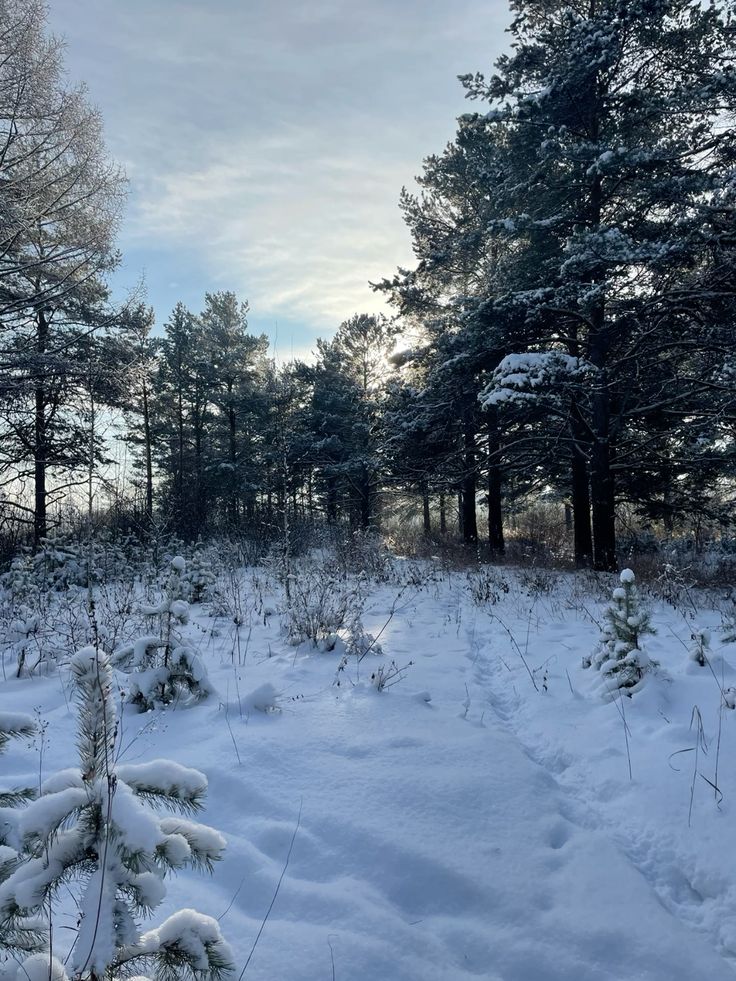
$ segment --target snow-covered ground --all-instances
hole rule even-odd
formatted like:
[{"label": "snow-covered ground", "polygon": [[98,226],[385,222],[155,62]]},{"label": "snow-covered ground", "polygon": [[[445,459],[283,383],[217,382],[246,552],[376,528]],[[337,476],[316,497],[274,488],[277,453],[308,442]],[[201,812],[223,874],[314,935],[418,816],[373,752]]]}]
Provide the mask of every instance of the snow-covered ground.
[{"label": "snow-covered ground", "polygon": [[[192,708],[136,714],[129,706],[123,711],[122,761],[137,763],[163,756],[205,772],[210,786],[202,819],[225,834],[228,850],[210,878],[189,871],[172,879],[161,916],[185,906],[217,917],[242,967],[263,929],[244,976],[252,981],[448,981],[473,977],[505,981],[686,981],[732,979],[736,963],[736,712],[724,707],[721,690],[734,684],[735,645],[719,647],[720,614],[703,599],[696,614],[689,605],[651,604],[656,635],[646,645],[659,667],[635,697],[604,703],[582,661],[596,644],[604,601],[616,579],[519,573],[503,569],[486,603],[474,603],[465,572],[443,572],[407,588],[387,584],[372,588],[363,620],[384,649],[338,671],[340,654],[290,647],[283,638],[276,615],[247,615],[241,628],[197,605],[186,631],[206,665],[216,693]],[[65,667],[51,676],[0,681],[0,711],[39,711],[47,724],[43,752],[16,741],[2,758],[0,786],[29,784],[75,762],[75,721]],[[696,666],[686,655],[693,625],[713,628],[712,668]],[[378,693],[369,676],[393,660],[403,671],[397,683]]]}]

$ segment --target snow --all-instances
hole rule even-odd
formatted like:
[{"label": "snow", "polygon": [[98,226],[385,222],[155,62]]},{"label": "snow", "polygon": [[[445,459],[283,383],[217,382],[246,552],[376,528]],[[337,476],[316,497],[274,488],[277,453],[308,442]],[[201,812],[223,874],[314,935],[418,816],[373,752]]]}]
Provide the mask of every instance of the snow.
[{"label": "snow", "polygon": [[0,712],[0,733],[10,734],[33,728],[34,724],[32,716],[15,712],[5,711]]},{"label": "snow", "polygon": [[20,814],[19,829],[23,836],[37,836],[41,838],[46,838],[54,832],[71,815],[78,809],[85,806],[88,802],[88,796],[85,789],[77,787],[68,787],[57,792],[47,794],[30,803]]},{"label": "snow", "polygon": [[71,787],[83,787],[84,783],[81,772],[78,768],[67,768],[58,771],[50,776],[41,783],[41,795],[54,794]]},{"label": "snow", "polygon": [[167,759],[155,759],[146,763],[128,764],[120,764],[116,769],[117,777],[138,792],[164,793],[168,796],[183,800],[200,796],[207,792],[207,778],[205,774],[196,769],[182,765]]},{"label": "snow", "polygon": [[218,921],[211,917],[199,913],[193,909],[185,908],[172,915],[157,928],[144,934],[141,938],[140,947],[144,950],[156,950],[163,947],[176,946],[182,948],[189,955],[196,970],[206,970],[208,966],[206,947],[212,945],[218,946],[225,956],[231,956],[230,947],[222,938]]},{"label": "snow", "polygon": [[492,381],[478,396],[480,402],[485,406],[497,405],[505,402],[535,399],[537,390],[543,394],[555,383],[582,379],[594,369],[582,359],[556,351],[515,353],[505,356],[493,372]]},{"label": "snow", "polygon": [[[183,839],[187,844],[189,853],[196,855],[200,861],[215,861],[219,859],[226,847],[226,839],[216,830],[208,826],[179,817],[170,817],[160,821],[161,830],[175,839]],[[176,847],[178,852],[182,855],[181,846],[177,841]]]},{"label": "snow", "polygon": [[75,829],[71,831],[63,831],[54,836],[45,852],[43,858],[34,858],[20,866],[7,880],[0,884],[0,915],[15,904],[22,909],[30,909],[38,905],[43,900],[44,889],[62,873],[69,856],[77,856],[83,846],[83,836]]},{"label": "snow", "polygon": [[55,958],[45,954],[35,954],[25,959],[17,968],[9,977],[16,981],[66,981],[67,975],[62,963]]},{"label": "snow", "polygon": [[[153,852],[163,839],[157,817],[134,795],[133,791],[121,777],[116,782],[111,804],[111,818],[125,848],[131,852]],[[108,809],[103,808],[103,814]]]},{"label": "snow", "polygon": [[[658,634],[647,639],[647,654],[657,664],[640,691],[607,704],[598,691],[600,675],[581,666],[598,641],[604,610],[621,577],[550,575],[550,589],[536,591],[525,573],[499,568],[510,589],[483,606],[472,602],[466,574],[437,568],[425,586],[407,588],[397,606],[398,584],[372,586],[362,620],[384,649],[338,672],[341,655],[288,646],[275,616],[255,616],[243,627],[209,616],[206,606],[192,604],[183,639],[196,650],[222,700],[213,697],[186,711],[166,709],[138,716],[124,709],[118,780],[132,789],[163,788],[169,794],[205,799],[202,817],[213,829],[171,813],[156,820],[170,863],[187,866],[166,879],[167,896],[143,939],[144,949],[179,942],[202,964],[206,942],[220,943],[217,919],[241,972],[283,874],[281,886],[247,972],[249,980],[317,981],[332,975],[357,981],[458,981],[479,977],[493,981],[728,981],[736,970],[736,711],[725,708],[721,690],[734,686],[735,646],[723,646],[718,597],[699,596],[697,613],[653,600],[638,582]],[[49,822],[80,794],[78,771],[73,770],[75,720],[62,673],[46,677],[11,679],[0,685],[0,711],[40,709],[48,725],[43,762],[44,796],[25,813],[32,826]],[[79,847],[73,832],[60,832],[46,858],[0,886],[0,900],[30,901],[57,866],[58,850]],[[38,755],[16,739],[2,756],[3,784],[38,786]],[[131,834],[138,816],[133,796],[119,786],[113,798],[114,818]],[[693,664],[689,652],[695,628],[710,632],[713,671]],[[370,676],[393,661],[405,670],[401,681],[380,693],[371,685]],[[215,859],[211,878],[189,868],[192,848]],[[65,893],[59,897],[58,923],[74,926],[77,914]],[[707,750],[695,753],[694,705],[699,708]],[[87,903],[99,902],[100,882],[89,881]],[[157,875],[139,882],[142,892],[161,887]],[[238,630],[250,641],[239,658],[235,641]],[[84,962],[91,938],[84,934],[78,952]],[[250,710],[277,701],[279,712]],[[264,605],[279,608],[280,598],[271,593]],[[60,946],[69,930],[55,931]]]}]

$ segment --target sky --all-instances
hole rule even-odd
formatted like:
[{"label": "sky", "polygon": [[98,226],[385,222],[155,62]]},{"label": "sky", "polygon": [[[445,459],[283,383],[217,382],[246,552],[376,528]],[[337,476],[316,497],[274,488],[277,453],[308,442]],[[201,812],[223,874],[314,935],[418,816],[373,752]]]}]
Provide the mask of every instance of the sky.
[{"label": "sky", "polygon": [[456,75],[489,70],[507,45],[508,8],[504,0],[90,0],[49,0],[51,30],[66,39],[66,63],[71,80],[87,82],[91,100],[101,109],[109,151],[124,167],[129,180],[129,200],[118,243],[125,258],[113,285],[121,297],[142,279],[160,326],[178,300],[198,312],[206,291],[231,290],[250,302],[250,329],[269,334],[278,358],[307,357],[317,337],[328,337],[352,313],[385,311],[385,304],[368,285],[412,263],[411,242],[397,203],[402,186],[411,186],[425,156],[440,151],[454,133],[456,116],[470,109]]}]

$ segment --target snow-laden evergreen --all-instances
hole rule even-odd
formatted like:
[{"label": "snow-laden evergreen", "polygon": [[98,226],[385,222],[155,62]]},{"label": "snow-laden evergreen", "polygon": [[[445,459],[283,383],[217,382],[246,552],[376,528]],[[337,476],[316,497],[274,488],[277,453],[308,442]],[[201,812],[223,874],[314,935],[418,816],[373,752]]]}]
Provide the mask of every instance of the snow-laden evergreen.
[{"label": "snow-laden evergreen", "polygon": [[[190,606],[187,599],[195,585],[186,579],[187,566],[184,557],[177,555],[172,558],[161,601],[155,605],[141,607],[141,613],[158,629],[118,648],[113,657],[115,666],[129,673],[129,686],[128,701],[142,712],[159,705],[187,706],[207,697],[212,691],[203,662],[191,644],[184,641],[180,629],[188,622]],[[195,574],[196,589],[204,588],[203,569]]]},{"label": "snow-laden evergreen", "polygon": [[649,612],[642,601],[635,583],[635,576],[631,569],[624,569],[619,576],[620,585],[613,590],[612,598],[604,613],[605,620],[598,645],[592,654],[584,659],[584,666],[593,667],[600,672],[599,684],[603,697],[610,700],[622,694],[630,696],[642,688],[647,674],[652,668],[652,663],[646,651],[643,639],[646,635],[654,633]]},{"label": "snow-laden evergreen", "polygon": [[689,659],[697,665],[703,667],[709,664],[712,655],[711,644],[711,633],[708,629],[702,628],[695,629],[691,636],[691,643],[688,652]]},{"label": "snow-laden evergreen", "polygon": [[119,721],[114,699],[115,689],[109,657],[91,647],[79,651],[71,660],[78,715],[78,766],[58,772],[42,783],[39,796],[24,808],[17,822],[23,860],[0,885],[0,934],[12,937],[34,916],[36,925],[45,920],[50,943],[52,924],[49,914],[62,888],[76,890],[80,923],[68,966],[74,978],[124,978],[144,970],[156,979],[169,976],[218,979],[231,967],[231,955],[215,920],[189,910],[173,915],[155,930],[142,933],[141,918],[150,916],[166,897],[165,875],[187,866],[209,870],[222,854],[226,842],[218,832],[188,817],[200,809],[208,785],[201,772],[161,759],[142,764],[118,764]]}]

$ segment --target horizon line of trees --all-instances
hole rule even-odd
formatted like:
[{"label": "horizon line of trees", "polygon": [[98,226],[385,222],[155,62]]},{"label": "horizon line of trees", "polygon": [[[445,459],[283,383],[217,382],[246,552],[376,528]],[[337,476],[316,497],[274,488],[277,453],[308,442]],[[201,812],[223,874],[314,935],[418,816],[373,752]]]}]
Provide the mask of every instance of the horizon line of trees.
[{"label": "horizon line of trees", "polygon": [[[106,281],[119,260],[113,240],[124,194],[124,179],[105,151],[99,118],[83,92],[65,85],[59,44],[45,35],[45,9],[37,0],[13,0],[0,9],[0,518],[27,527],[37,544],[49,531],[49,513],[59,501],[85,493],[90,515],[109,456],[104,419],[111,410],[123,415],[137,470],[131,513],[141,531],[164,526],[186,539],[292,515],[375,528],[388,491],[416,500],[427,533],[437,512],[443,534],[453,514],[468,548],[486,538],[492,554],[504,553],[504,524],[524,502],[544,494],[563,503],[572,523],[575,562],[601,569],[616,568],[616,515],[622,505],[667,531],[692,522],[732,527],[736,468],[736,165],[734,19],[730,6],[686,0],[515,0],[511,53],[498,61],[495,74],[462,77],[468,97],[486,105],[460,118],[455,140],[424,162],[417,195],[402,191],[401,204],[417,263],[374,285],[397,312],[393,318],[357,313],[317,346],[316,362],[275,366],[265,337],[248,332],[248,307],[231,292],[206,293],[201,314],[177,305],[156,338],[152,311],[141,302],[114,309]],[[479,532],[478,503],[482,505],[488,530]]]}]

